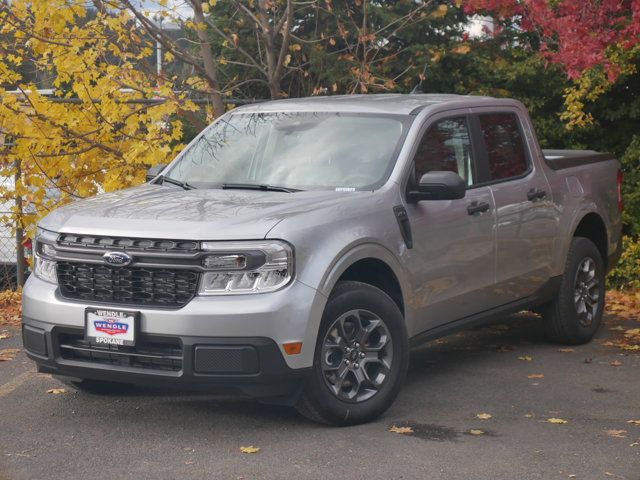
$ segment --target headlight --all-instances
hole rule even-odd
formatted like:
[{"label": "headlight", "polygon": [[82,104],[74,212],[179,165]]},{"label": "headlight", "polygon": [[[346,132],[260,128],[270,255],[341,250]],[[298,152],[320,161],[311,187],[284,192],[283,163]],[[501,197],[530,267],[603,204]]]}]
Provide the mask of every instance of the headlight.
[{"label": "headlight", "polygon": [[204,251],[211,252],[203,257],[202,265],[206,270],[202,275],[199,291],[200,295],[209,295],[259,293],[271,292],[280,289],[290,282],[293,275],[293,248],[288,244],[282,241],[270,240],[272,241],[240,242],[202,242],[201,246]]},{"label": "headlight", "polygon": [[40,228],[38,228],[33,250],[34,262],[34,274],[42,280],[52,283],[57,284],[56,266],[55,257],[55,243],[57,239],[57,234]]}]

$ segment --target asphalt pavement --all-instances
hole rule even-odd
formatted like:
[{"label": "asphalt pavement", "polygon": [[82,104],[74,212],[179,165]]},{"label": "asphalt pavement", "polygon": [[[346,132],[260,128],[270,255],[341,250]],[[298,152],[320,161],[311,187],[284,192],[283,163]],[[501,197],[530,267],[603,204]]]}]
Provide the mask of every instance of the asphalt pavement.
[{"label": "asphalt pavement", "polygon": [[[625,328],[638,328],[638,321],[608,318],[597,339],[587,345],[569,348],[546,343],[537,317],[523,314],[499,319],[502,323],[448,337],[413,350],[407,383],[393,406],[383,417],[367,425],[344,428],[321,427],[301,417],[291,408],[263,405],[249,399],[228,396],[142,388],[119,394],[99,395],[76,392],[50,376],[36,373],[33,365],[20,350],[13,360],[0,361],[0,479],[296,479],[617,479],[640,480],[640,424],[627,422],[640,419],[640,355],[602,344]],[[18,328],[0,326],[0,332],[12,336],[0,341],[0,351],[21,347]],[[241,447],[259,447],[257,453],[241,453]],[[67,390],[61,393],[46,393],[59,387]],[[394,426],[408,434],[388,431]]]}]

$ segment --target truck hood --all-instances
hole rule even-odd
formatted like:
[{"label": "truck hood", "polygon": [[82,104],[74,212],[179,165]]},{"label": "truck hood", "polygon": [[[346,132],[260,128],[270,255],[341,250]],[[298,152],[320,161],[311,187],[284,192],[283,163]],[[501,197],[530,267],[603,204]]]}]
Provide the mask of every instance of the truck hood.
[{"label": "truck hood", "polygon": [[270,230],[284,218],[305,213],[312,209],[339,206],[355,196],[371,195],[371,192],[306,191],[297,193],[210,189],[184,190],[178,187],[151,185],[145,185],[111,193],[104,194],[59,208],[51,213],[40,222],[39,226],[51,231],[93,235],[202,240],[235,240],[264,238]]}]

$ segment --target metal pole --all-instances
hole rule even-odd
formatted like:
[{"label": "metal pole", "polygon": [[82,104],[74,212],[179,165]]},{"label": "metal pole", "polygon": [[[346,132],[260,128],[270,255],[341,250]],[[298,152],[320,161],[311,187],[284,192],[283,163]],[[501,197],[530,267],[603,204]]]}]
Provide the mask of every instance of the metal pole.
[{"label": "metal pole", "polygon": [[16,285],[18,288],[23,286],[25,282],[25,267],[24,248],[23,244],[24,238],[24,234],[22,226],[22,209],[23,207],[21,195],[17,195],[17,187],[21,177],[21,167],[20,160],[16,158],[16,167],[14,181],[14,188],[16,211],[15,213],[16,217]]},{"label": "metal pole", "polygon": [[[162,46],[160,42],[161,34],[157,34],[156,43],[156,52],[157,74],[157,81],[159,86],[160,79],[162,72]],[[159,14],[156,18],[160,32],[162,32],[162,24],[163,18]]]}]

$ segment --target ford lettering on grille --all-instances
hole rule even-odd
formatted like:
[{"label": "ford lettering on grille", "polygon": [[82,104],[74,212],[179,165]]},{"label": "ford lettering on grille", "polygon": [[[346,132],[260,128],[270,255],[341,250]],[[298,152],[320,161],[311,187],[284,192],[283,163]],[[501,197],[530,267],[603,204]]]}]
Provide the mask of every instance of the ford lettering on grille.
[{"label": "ford lettering on grille", "polygon": [[132,261],[132,257],[127,254],[123,252],[108,252],[103,255],[104,260],[108,265],[115,266],[124,266],[129,265]]}]

